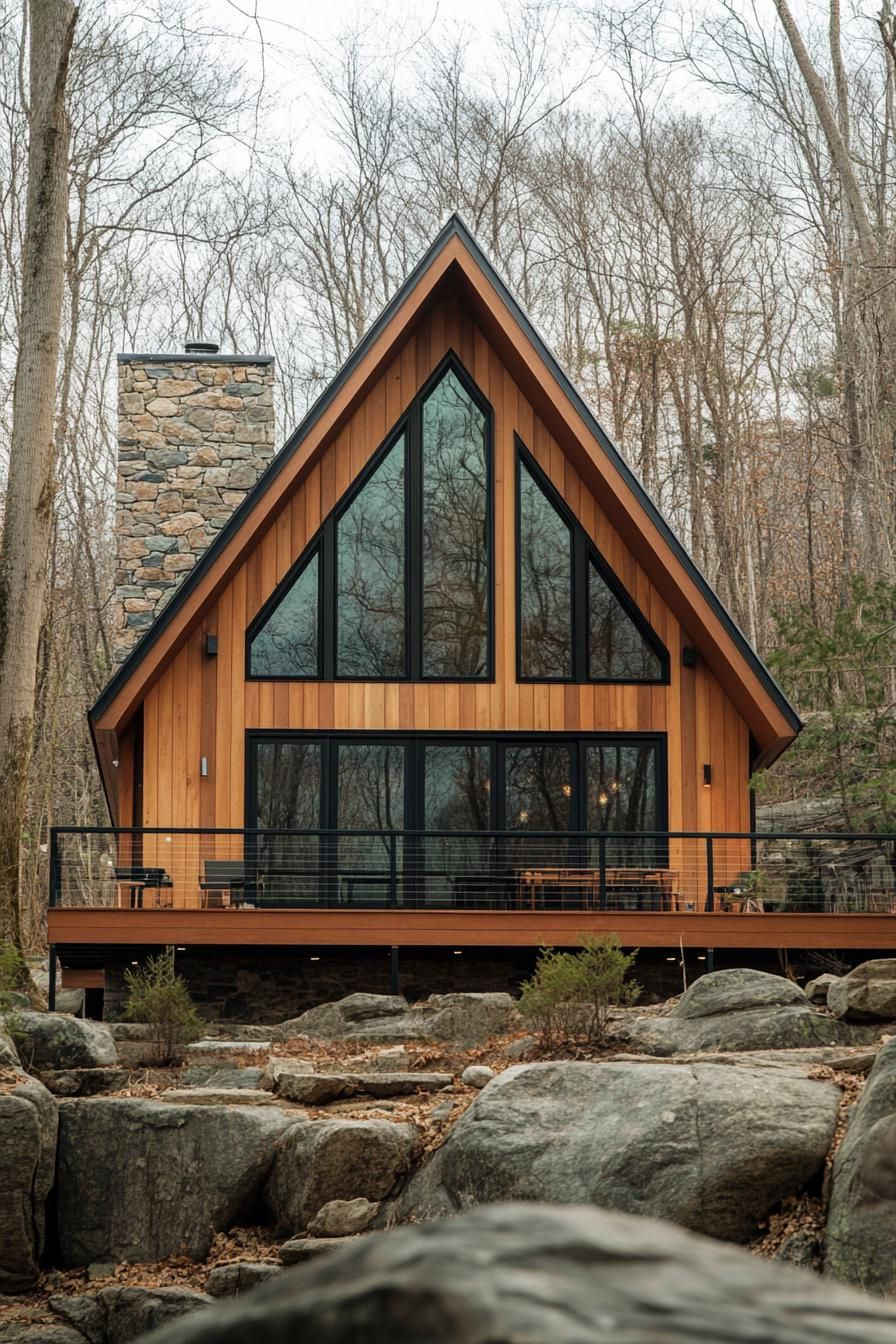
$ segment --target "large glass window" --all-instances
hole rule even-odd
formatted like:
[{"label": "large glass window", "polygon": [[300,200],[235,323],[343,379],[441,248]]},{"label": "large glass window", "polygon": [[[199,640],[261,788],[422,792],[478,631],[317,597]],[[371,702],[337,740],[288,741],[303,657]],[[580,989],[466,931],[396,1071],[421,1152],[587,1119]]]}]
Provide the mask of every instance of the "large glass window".
[{"label": "large glass window", "polygon": [[426,743],[424,747],[424,825],[426,830],[488,830],[490,823],[491,789],[491,751],[488,743],[467,742],[463,743]]},{"label": "large glass window", "polygon": [[[658,830],[657,767],[657,745],[655,741],[627,742],[618,740],[586,744],[586,827],[591,832],[649,832]],[[607,847],[608,860],[612,865],[656,865],[662,857],[657,840],[636,838],[629,840],[612,840]]]},{"label": "large glass window", "polygon": [[431,383],[421,391],[360,482],[351,487],[310,543],[308,563],[289,575],[247,631],[249,677],[348,679],[485,679],[491,675],[491,492],[491,434],[489,409],[452,357]]},{"label": "large glass window", "polygon": [[645,636],[591,556],[588,568],[589,616],[589,639],[588,658],[589,676],[596,680],[633,681],[660,681],[663,677],[663,664],[657,649]]},{"label": "large glass window", "polygon": [[318,610],[319,554],[316,548],[293,579],[279,600],[249,642],[249,674],[253,677],[276,678],[300,676],[317,677],[319,670],[319,629]]},{"label": "large glass window", "polygon": [[572,531],[536,481],[525,462],[521,460],[519,482],[519,628],[521,675],[531,679],[569,679],[572,675]]},{"label": "large glass window", "polygon": [[581,525],[576,521],[522,444],[518,440],[518,524],[519,546],[518,579],[518,666],[520,679],[542,681],[560,680],[573,681],[655,682],[668,680],[668,657],[661,643],[602,560]]},{"label": "large glass window", "polygon": [[[250,783],[250,792],[254,797],[254,816],[250,818],[250,825],[266,830],[317,831],[321,824],[321,767],[323,746],[320,741],[292,738],[256,740],[251,757],[254,778]],[[319,898],[319,842],[316,835],[275,835],[262,837],[247,845],[247,893],[251,899],[272,904],[313,902]]]},{"label": "large glass window", "polygon": [[336,566],[337,676],[392,678],[404,676],[406,612],[405,575],[405,440],[402,435],[339,519],[336,528]]},{"label": "large glass window", "polygon": [[505,774],[506,780],[504,809],[506,830],[557,831],[569,830],[571,818],[574,774],[571,743],[534,743],[505,747]]},{"label": "large glass window", "polygon": [[486,416],[450,369],[423,403],[421,451],[422,467],[422,651],[424,676],[478,678],[487,675],[489,578],[488,535],[488,453]]},{"label": "large glass window", "polygon": [[[603,850],[608,883],[616,903],[644,898],[643,870],[666,865],[666,843],[642,833],[662,832],[666,825],[665,759],[661,737],[591,736],[376,736],[330,733],[317,735],[250,736],[249,827],[315,831],[309,836],[261,836],[258,843],[260,888],[271,900],[330,900],[338,903],[487,905],[514,889],[522,873],[599,868]],[[581,878],[569,884],[581,896]]]}]

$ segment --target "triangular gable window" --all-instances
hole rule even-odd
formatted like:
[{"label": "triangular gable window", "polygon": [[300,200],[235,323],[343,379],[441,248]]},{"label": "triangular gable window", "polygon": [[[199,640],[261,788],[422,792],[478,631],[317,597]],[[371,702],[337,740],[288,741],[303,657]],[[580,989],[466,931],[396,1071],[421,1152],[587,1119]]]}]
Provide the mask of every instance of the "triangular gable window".
[{"label": "triangular gable window", "polygon": [[492,676],[492,524],[491,411],[453,356],[448,357],[420,392],[396,428],[251,625],[248,632],[247,670],[249,678],[270,678],[482,680]]},{"label": "triangular gable window", "polygon": [[518,438],[518,673],[521,681],[667,682],[668,678],[668,653],[583,530]]},{"label": "triangular gable window", "polygon": [[319,548],[316,544],[291,578],[288,585],[273,607],[266,609],[248,645],[248,671],[251,678],[317,677],[319,673]]}]

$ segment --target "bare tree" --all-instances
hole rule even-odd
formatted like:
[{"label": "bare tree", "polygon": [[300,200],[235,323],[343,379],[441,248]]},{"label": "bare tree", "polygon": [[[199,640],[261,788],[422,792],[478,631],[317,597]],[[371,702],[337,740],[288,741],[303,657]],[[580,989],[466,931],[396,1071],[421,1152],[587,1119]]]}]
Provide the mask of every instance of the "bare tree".
[{"label": "bare tree", "polygon": [[19,948],[22,943],[19,898],[19,860],[33,728],[38,647],[46,590],[47,565],[53,524],[55,448],[55,392],[64,288],[65,230],[67,220],[69,123],[66,106],[66,85],[77,10],[68,0],[29,0],[30,47],[28,108],[29,124],[28,187],[22,265],[22,289],[9,473],[0,560],[0,839],[0,935]]}]

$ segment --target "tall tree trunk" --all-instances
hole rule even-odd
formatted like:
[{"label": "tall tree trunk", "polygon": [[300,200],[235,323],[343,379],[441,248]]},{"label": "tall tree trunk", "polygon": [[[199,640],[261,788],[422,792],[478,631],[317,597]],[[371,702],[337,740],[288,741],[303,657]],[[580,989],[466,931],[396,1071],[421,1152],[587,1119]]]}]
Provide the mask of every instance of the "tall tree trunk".
[{"label": "tall tree trunk", "polygon": [[0,555],[0,936],[21,947],[22,924],[19,885],[20,840],[25,816],[26,788],[32,745],[37,661],[53,515],[55,485],[55,392],[64,288],[65,240],[68,200],[69,125],[65,107],[66,84],[77,9],[69,0],[29,0],[30,50],[28,188],[22,262],[21,308],[7,495]]}]

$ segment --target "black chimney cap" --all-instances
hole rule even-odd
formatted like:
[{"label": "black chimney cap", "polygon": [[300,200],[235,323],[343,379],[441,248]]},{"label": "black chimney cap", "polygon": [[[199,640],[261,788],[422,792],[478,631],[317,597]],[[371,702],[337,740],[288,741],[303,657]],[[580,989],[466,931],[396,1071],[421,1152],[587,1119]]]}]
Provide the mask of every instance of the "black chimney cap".
[{"label": "black chimney cap", "polygon": [[206,342],[198,340],[187,340],[184,348],[186,353],[191,354],[213,355],[220,351],[220,344],[213,342]]}]

